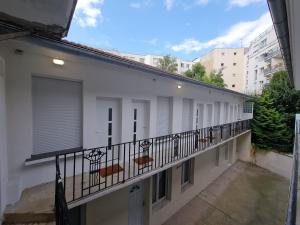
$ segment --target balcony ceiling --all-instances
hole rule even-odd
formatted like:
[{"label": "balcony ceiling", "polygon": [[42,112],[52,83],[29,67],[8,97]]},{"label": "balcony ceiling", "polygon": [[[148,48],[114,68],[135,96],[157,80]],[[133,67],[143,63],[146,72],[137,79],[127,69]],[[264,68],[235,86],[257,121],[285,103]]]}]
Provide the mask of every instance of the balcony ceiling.
[{"label": "balcony ceiling", "polygon": [[45,34],[58,37],[62,37],[66,36],[72,19],[77,0],[21,0],[0,0],[0,21],[3,23],[19,27],[23,29]]}]

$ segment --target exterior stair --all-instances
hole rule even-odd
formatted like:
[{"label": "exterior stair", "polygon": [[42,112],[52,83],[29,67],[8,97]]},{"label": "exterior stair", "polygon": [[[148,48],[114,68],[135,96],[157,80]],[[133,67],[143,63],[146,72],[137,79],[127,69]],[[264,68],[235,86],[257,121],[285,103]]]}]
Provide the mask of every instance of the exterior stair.
[{"label": "exterior stair", "polygon": [[54,182],[48,182],[50,183],[43,184],[30,188],[24,190],[19,201],[13,204],[6,207],[4,214],[4,220],[3,224],[26,225],[55,225],[54,200],[54,192],[55,188]]}]

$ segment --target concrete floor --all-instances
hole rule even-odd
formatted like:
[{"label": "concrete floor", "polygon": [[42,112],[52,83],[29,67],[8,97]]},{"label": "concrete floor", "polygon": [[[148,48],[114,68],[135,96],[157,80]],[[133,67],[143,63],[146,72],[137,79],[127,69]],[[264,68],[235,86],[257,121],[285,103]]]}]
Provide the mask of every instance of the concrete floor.
[{"label": "concrete floor", "polygon": [[288,201],[289,181],[286,179],[256,166],[252,167],[249,164],[238,162],[228,170],[211,184],[203,191],[169,219],[164,225],[278,225],[284,224],[285,215]]}]

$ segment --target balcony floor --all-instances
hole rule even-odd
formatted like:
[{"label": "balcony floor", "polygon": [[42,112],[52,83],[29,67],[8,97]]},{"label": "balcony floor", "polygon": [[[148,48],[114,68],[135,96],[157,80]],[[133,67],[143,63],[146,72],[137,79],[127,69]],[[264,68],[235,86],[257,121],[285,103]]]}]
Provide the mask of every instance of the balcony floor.
[{"label": "balcony floor", "polygon": [[284,222],[288,201],[289,185],[289,181],[282,177],[256,166],[252,167],[248,164],[242,162],[238,162],[212,183],[203,191],[168,220],[164,225],[253,225],[282,225]]}]

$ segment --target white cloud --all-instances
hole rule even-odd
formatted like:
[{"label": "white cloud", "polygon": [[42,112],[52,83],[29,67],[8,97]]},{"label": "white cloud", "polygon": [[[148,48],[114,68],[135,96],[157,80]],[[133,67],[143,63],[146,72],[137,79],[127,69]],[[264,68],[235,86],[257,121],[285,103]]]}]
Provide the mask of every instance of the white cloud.
[{"label": "white cloud", "polygon": [[82,27],[87,27],[87,26],[91,27],[95,27],[97,24],[97,22],[102,20],[102,12],[100,8],[100,5],[103,4],[104,0],[78,0],[76,7],[75,14],[74,18],[77,20],[78,24]]},{"label": "white cloud", "polygon": [[229,0],[229,5],[231,6],[244,7],[251,4],[256,3],[265,2],[265,0]]},{"label": "white cloud", "polygon": [[134,3],[130,3],[130,7],[135,8],[137,9],[142,7],[142,4],[137,2],[132,2]]},{"label": "white cloud", "polygon": [[142,0],[144,1],[137,2],[133,2],[128,5],[131,7],[137,9],[144,8],[152,6],[152,0]]},{"label": "white cloud", "polygon": [[194,2],[198,5],[207,5],[209,2],[209,0],[197,0]]},{"label": "white cloud", "polygon": [[242,40],[244,46],[248,46],[251,41],[252,40],[272,25],[271,17],[269,13],[264,13],[259,19],[252,21],[240,22],[230,27],[225,33],[225,34],[205,42],[200,41],[192,38],[186,39],[181,43],[171,46],[171,50],[178,52],[184,52],[189,53],[194,52],[198,52],[204,49],[210,48],[227,47],[240,46]]},{"label": "white cloud", "polygon": [[164,0],[164,4],[165,4],[167,10],[171,10],[175,2],[175,0]]}]

